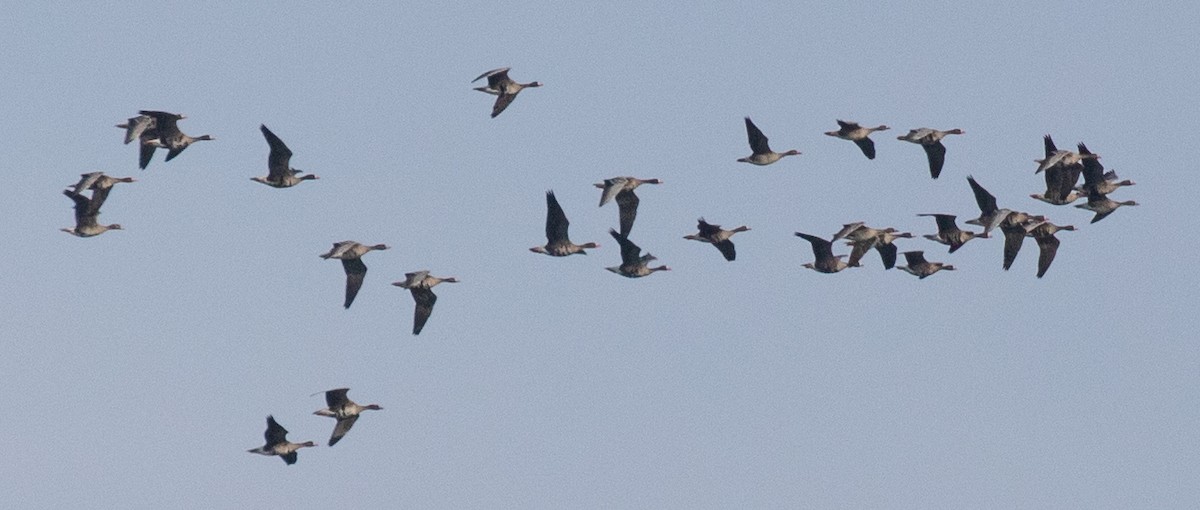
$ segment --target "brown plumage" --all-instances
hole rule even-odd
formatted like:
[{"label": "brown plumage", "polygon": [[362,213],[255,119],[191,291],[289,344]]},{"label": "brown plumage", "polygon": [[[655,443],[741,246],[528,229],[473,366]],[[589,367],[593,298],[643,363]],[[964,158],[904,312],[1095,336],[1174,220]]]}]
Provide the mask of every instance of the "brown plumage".
[{"label": "brown plumage", "polygon": [[268,168],[269,172],[266,177],[252,177],[251,180],[262,183],[275,188],[286,188],[294,186],[305,180],[319,179],[314,174],[299,175],[301,171],[290,167],[290,159],[293,154],[283,141],[264,125],[260,125],[260,129],[269,145],[270,149],[268,160]]},{"label": "brown plumage", "polygon": [[446,277],[442,278],[431,276],[427,270],[406,273],[406,280],[395,282],[391,284],[399,287],[409,289],[416,304],[415,308],[412,334],[417,335],[422,331],[432,312],[437,296],[433,293],[432,288],[441,283],[459,283],[458,279],[454,277]]},{"label": "brown plumage", "polygon": [[486,72],[474,79],[472,83],[486,77],[488,81],[487,87],[476,87],[475,90],[498,96],[494,104],[491,117],[495,118],[506,109],[520,92],[526,88],[541,87],[543,83],[536,81],[522,84],[511,80],[508,76],[509,67],[505,67]]},{"label": "brown plumage", "polygon": [[796,150],[791,150],[781,153],[774,152],[769,146],[768,139],[749,117],[745,117],[744,120],[750,147],[752,150],[752,155],[747,157],[738,159],[737,162],[744,162],[762,166],[768,165],[776,162],[786,156],[798,155],[802,153]]},{"label": "brown plumage", "polygon": [[364,281],[367,268],[360,258],[370,251],[390,249],[386,244],[364,245],[354,241],[343,241],[335,243],[329,252],[319,255],[323,259],[337,259],[341,260],[347,277],[344,306],[347,310],[351,306]]},{"label": "brown plumage", "polygon": [[606,269],[614,273],[630,278],[638,278],[646,276],[658,271],[670,271],[669,267],[664,265],[650,268],[647,264],[657,258],[648,253],[641,255],[641,248],[615,230],[610,229],[610,234],[620,245],[622,262],[620,266],[607,267]]},{"label": "brown plumage", "polygon": [[265,442],[263,446],[246,451],[268,456],[280,456],[288,466],[294,464],[298,460],[297,450],[304,447],[316,447],[315,442],[307,441],[303,443],[290,443],[286,438],[288,431],[278,424],[270,414],[267,418],[267,428],[264,434]]},{"label": "brown plumage", "polygon": [[839,125],[839,130],[824,133],[830,136],[852,141],[858,146],[866,157],[871,160],[875,159],[876,153],[874,143],[869,137],[871,133],[890,129],[890,126],[882,125],[871,128],[861,126],[855,122],[836,120]]},{"label": "brown plumage", "polygon": [[332,447],[344,437],[358,419],[362,411],[369,410],[382,410],[381,406],[374,404],[360,405],[349,399],[347,395],[349,388],[340,388],[326,391],[324,396],[328,407],[312,413],[319,416],[333,417],[337,420],[329,441],[328,446]]},{"label": "brown plumage", "polygon": [[740,226],[731,230],[720,229],[720,225],[708,224],[703,217],[698,219],[698,234],[692,234],[684,236],[684,239],[699,241],[712,244],[717,248],[727,261],[734,261],[736,258],[736,252],[735,247],[730,238],[736,233],[742,232],[751,230],[746,226]]},{"label": "brown plumage", "polygon": [[600,202],[601,207],[615,197],[619,210],[619,219],[620,231],[622,235],[628,236],[635,221],[640,200],[635,193],[636,188],[643,184],[660,184],[664,181],[657,179],[641,179],[633,177],[614,177],[593,185],[603,190]]},{"label": "brown plumage", "polygon": [[546,245],[530,248],[531,252],[546,254],[551,256],[560,257],[576,254],[586,254],[585,249],[591,249],[600,248],[599,244],[593,242],[577,245],[571,242],[569,238],[569,222],[564,212],[552,191],[546,191],[547,211],[545,230],[547,241]]}]

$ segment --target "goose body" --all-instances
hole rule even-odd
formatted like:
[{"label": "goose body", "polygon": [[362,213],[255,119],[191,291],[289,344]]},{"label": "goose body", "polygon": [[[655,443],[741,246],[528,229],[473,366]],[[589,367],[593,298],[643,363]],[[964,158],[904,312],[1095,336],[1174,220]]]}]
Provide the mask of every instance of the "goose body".
[{"label": "goose body", "polygon": [[871,133],[890,129],[890,126],[882,125],[875,127],[864,127],[855,122],[836,120],[840,128],[836,131],[824,132],[827,135],[854,142],[868,159],[875,160],[876,153],[874,143],[869,137]]},{"label": "goose body", "polygon": [[84,238],[96,236],[111,230],[122,230],[122,226],[118,224],[104,225],[97,222],[100,207],[106,199],[110,188],[95,189],[90,198],[70,190],[64,190],[63,194],[72,199],[74,203],[75,226],[59,229],[75,236]]},{"label": "goose body", "polygon": [[610,228],[609,233],[618,243],[621,249],[622,262],[619,266],[607,267],[608,271],[630,278],[638,278],[647,276],[658,271],[670,271],[669,267],[664,265],[655,267],[648,266],[649,262],[658,259],[649,253],[641,256],[641,248],[615,230]]},{"label": "goose body", "polygon": [[[1085,182],[1076,188],[1080,195],[1085,197],[1091,194],[1108,195],[1121,187],[1134,185],[1134,181],[1128,180],[1119,181],[1115,172],[1105,172],[1104,167],[1098,160],[1089,158],[1082,161],[1082,174]],[[1078,143],[1079,154],[1087,154],[1091,153],[1083,143]]]},{"label": "goose body", "polygon": [[325,396],[327,407],[314,412],[315,415],[335,418],[337,421],[329,441],[328,446],[332,447],[345,436],[357,420],[362,412],[366,410],[382,410],[381,406],[374,404],[360,405],[351,400],[346,396],[350,388],[340,388],[326,391]]},{"label": "goose body", "polygon": [[409,289],[416,304],[415,308],[412,334],[417,335],[422,331],[432,312],[437,296],[433,293],[432,288],[441,283],[459,283],[458,279],[454,277],[446,277],[442,278],[431,276],[427,270],[407,273],[405,281],[393,282],[394,286]]},{"label": "goose body", "polygon": [[586,254],[585,249],[591,249],[600,248],[599,244],[593,242],[577,245],[569,240],[569,222],[564,212],[552,191],[546,191],[547,215],[545,227],[547,243],[543,246],[530,247],[530,251],[557,257],[562,257],[577,254]]},{"label": "goose body", "polygon": [[280,456],[288,466],[297,462],[298,457],[297,450],[304,447],[316,447],[315,443],[311,441],[296,443],[289,442],[286,438],[288,431],[278,424],[270,414],[267,418],[267,428],[264,434],[265,445],[246,451],[268,456]]},{"label": "goose body", "polygon": [[703,217],[698,219],[698,233],[684,236],[684,239],[693,240],[713,244],[720,252],[727,261],[734,261],[736,258],[736,252],[735,247],[730,238],[735,234],[740,232],[749,231],[749,227],[743,225],[731,230],[720,229],[720,225],[708,224]]},{"label": "goose body", "polygon": [[1051,168],[1078,165],[1083,159],[1099,159],[1098,155],[1092,153],[1082,154],[1070,151],[1057,149],[1050,135],[1044,135],[1045,158],[1033,161],[1040,163],[1034,173],[1040,173]]},{"label": "goose body", "polygon": [[504,67],[485,72],[472,81],[473,83],[486,77],[488,81],[487,86],[475,88],[475,90],[498,96],[494,104],[491,117],[495,118],[507,108],[521,91],[527,88],[542,87],[543,83],[536,81],[522,84],[511,80],[508,76],[509,67]]},{"label": "goose body", "polygon": [[367,268],[360,258],[370,251],[390,249],[386,244],[366,245],[353,241],[344,241],[335,243],[329,252],[319,255],[323,259],[336,259],[341,260],[347,277],[345,295],[344,308],[349,308],[354,300],[364,281]]},{"label": "goose body", "polygon": [[1039,256],[1037,277],[1041,278],[1045,275],[1054,259],[1060,242],[1054,235],[1060,231],[1075,231],[1075,227],[1070,225],[1059,226],[1043,220],[1028,223],[1025,227],[1025,234],[1035,239],[1039,247]]},{"label": "goose body", "polygon": [[620,231],[622,235],[628,236],[635,221],[640,200],[634,190],[643,184],[660,184],[664,181],[657,179],[641,179],[633,177],[614,177],[593,185],[602,190],[600,202],[601,207],[615,198],[618,205]]},{"label": "goose body", "polygon": [[283,141],[264,125],[260,125],[260,129],[269,145],[270,149],[268,160],[268,168],[269,172],[266,177],[252,177],[251,180],[277,188],[286,188],[294,186],[306,180],[319,179],[316,175],[311,174],[299,175],[301,171],[290,167],[290,158],[293,154]]},{"label": "goose body", "polygon": [[1087,203],[1074,206],[1094,212],[1095,214],[1090,223],[1095,223],[1105,218],[1111,214],[1117,209],[1122,206],[1136,206],[1140,204],[1132,200],[1126,201],[1116,201],[1109,199],[1106,195],[1097,193],[1087,195]]},{"label": "goose body", "polygon": [[749,116],[744,118],[749,144],[752,150],[752,155],[747,157],[738,159],[737,161],[763,166],[774,163],[787,156],[798,155],[802,153],[796,150],[791,150],[781,153],[775,152],[769,148],[768,138],[763,133],[752,121]]},{"label": "goose body", "polygon": [[136,179],[132,177],[125,177],[115,178],[107,175],[102,172],[92,172],[85,174],[81,174],[81,178],[76,184],[68,185],[68,187],[74,187],[74,192],[80,194],[88,190],[95,190],[108,189],[119,183],[129,183],[136,182]]},{"label": "goose body", "polygon": [[1027,225],[1032,222],[1043,221],[1044,217],[1031,215],[1024,212],[1000,209],[994,217],[992,222],[985,228],[985,234],[998,227],[1004,235],[1003,261],[1002,268],[1008,271],[1022,247],[1026,232]]},{"label": "goose body", "polygon": [[931,176],[934,180],[939,177],[944,165],[946,148],[942,143],[942,139],[951,134],[958,135],[964,134],[963,130],[957,128],[944,131],[928,128],[919,128],[911,130],[905,135],[897,137],[899,140],[911,142],[922,146],[927,156]]},{"label": "goose body", "polygon": [[926,238],[946,245],[950,247],[949,253],[955,252],[967,242],[975,238],[984,238],[988,237],[988,233],[978,233],[962,230],[958,228],[955,222],[956,216],[948,214],[937,214],[925,213],[917,216],[934,217],[938,227],[938,233],[931,235],[925,235]]},{"label": "goose body", "polygon": [[901,266],[897,266],[897,268],[923,279],[942,270],[956,270],[953,265],[946,264],[939,262],[928,262],[923,255],[923,251],[909,251],[903,253],[906,259],[907,265]]},{"label": "goose body", "polygon": [[851,246],[852,250],[847,263],[848,267],[861,267],[861,260],[870,249],[874,248],[880,255],[885,269],[890,269],[895,266],[897,255],[897,247],[893,244],[896,239],[903,238],[912,238],[913,234],[906,232],[900,232],[894,228],[890,227],[879,229],[868,227],[862,222],[854,222],[843,226],[841,230],[833,235],[832,242],[844,238],[848,240],[847,244]]},{"label": "goose body", "polygon": [[[138,114],[154,118],[155,125],[153,132],[149,130],[143,132],[144,139],[142,146],[143,151],[141,157],[140,164],[143,169],[147,166],[153,154],[155,148],[161,147],[167,149],[168,153],[164,161],[169,161],[173,159],[189,146],[198,141],[215,140],[211,135],[204,135],[193,137],[185,134],[177,127],[177,121],[187,118],[183,115],[165,112],[141,110]],[[144,138],[152,135],[156,138]]]},{"label": "goose body", "polygon": [[1049,168],[1043,173],[1047,191],[1041,194],[1030,194],[1032,198],[1054,205],[1064,205],[1072,203],[1083,196],[1074,189],[1084,167],[1080,163],[1069,165],[1056,165]]},{"label": "goose body", "polygon": [[802,267],[808,268],[823,273],[830,274],[842,271],[850,265],[841,259],[845,255],[834,256],[832,252],[832,242],[813,235],[795,231],[795,235],[804,239],[810,242],[815,259],[814,262],[802,264]]}]

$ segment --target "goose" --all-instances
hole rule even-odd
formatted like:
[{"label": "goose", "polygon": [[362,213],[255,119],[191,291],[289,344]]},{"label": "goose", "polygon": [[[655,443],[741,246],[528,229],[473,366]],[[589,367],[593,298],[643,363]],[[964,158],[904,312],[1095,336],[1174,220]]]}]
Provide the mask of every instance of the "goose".
[{"label": "goose", "polygon": [[386,250],[391,248],[385,244],[367,245],[348,240],[335,243],[329,252],[318,256],[327,260],[331,258],[341,260],[347,277],[344,308],[348,309],[354,300],[362,285],[367,271],[365,264],[361,261],[361,257],[372,250]]},{"label": "goose", "polygon": [[896,239],[903,238],[912,238],[913,234],[906,232],[899,232],[896,228],[889,227],[882,229],[876,229],[868,227],[862,222],[854,222],[843,226],[841,230],[833,235],[832,242],[845,237],[848,241],[847,245],[851,246],[852,250],[847,263],[848,267],[861,267],[861,258],[873,247],[879,254],[886,270],[894,267],[897,256],[897,247],[893,244]]},{"label": "goose", "polygon": [[268,162],[269,174],[265,177],[252,177],[251,180],[277,188],[286,188],[294,186],[303,181],[318,179],[316,175],[312,174],[298,175],[301,171],[289,166],[292,153],[282,140],[272,132],[264,125],[260,125],[260,129],[270,147]]},{"label": "goose", "polygon": [[601,208],[615,197],[619,208],[619,221],[621,234],[626,236],[630,234],[634,222],[636,218],[638,206],[640,201],[634,191],[641,184],[662,184],[662,179],[641,179],[633,177],[614,177],[593,185],[603,190],[600,201]]},{"label": "goose", "polygon": [[530,248],[530,251],[557,257],[561,257],[576,254],[587,254],[585,249],[593,249],[600,248],[599,244],[593,242],[577,245],[571,242],[568,235],[569,223],[552,190],[546,192],[547,210],[545,229],[547,244]]},{"label": "goose", "polygon": [[155,118],[148,115],[138,115],[140,116],[130,118],[123,124],[116,125],[117,128],[126,129],[126,135],[124,141],[126,145],[137,139],[141,139],[143,135],[148,132],[153,132],[156,128],[156,123]]},{"label": "goose", "polygon": [[[1082,172],[1084,179],[1084,185],[1076,187],[1078,193],[1085,197],[1092,193],[1109,194],[1124,186],[1131,186],[1135,184],[1132,180],[1117,181],[1118,177],[1115,172],[1104,172],[1104,166],[1096,159],[1083,159],[1082,164]],[[1078,143],[1079,154],[1091,154],[1083,143]]]},{"label": "goose", "polygon": [[958,228],[955,222],[956,216],[948,214],[924,213],[917,216],[934,217],[938,226],[938,233],[931,235],[925,235],[926,238],[949,246],[949,253],[955,252],[967,242],[975,238],[986,238],[990,236],[986,233],[978,233],[962,230]]},{"label": "goose", "polygon": [[286,438],[288,431],[278,424],[270,414],[267,418],[267,428],[264,434],[265,440],[264,446],[248,450],[249,453],[255,453],[268,456],[280,456],[288,466],[296,463],[298,456],[297,451],[304,447],[315,447],[316,443],[309,441],[302,443],[290,443]]},{"label": "goose", "polygon": [[946,135],[961,135],[966,132],[957,128],[944,131],[928,128],[911,129],[908,134],[898,137],[896,139],[921,145],[927,155],[931,177],[937,180],[944,166],[946,148],[941,141]]},{"label": "goose", "polygon": [[1034,238],[1039,246],[1039,256],[1037,277],[1042,278],[1049,268],[1055,257],[1060,241],[1053,235],[1059,231],[1075,231],[1075,227],[1070,225],[1060,226],[1044,220],[1029,223],[1025,228],[1026,235]]},{"label": "goose", "polygon": [[[164,161],[169,161],[173,159],[194,142],[214,140],[211,135],[203,135],[196,137],[192,137],[181,132],[177,126],[177,121],[187,118],[185,116],[166,112],[141,110],[139,114],[155,118],[158,146],[168,149],[168,153]],[[146,157],[144,161],[148,164],[150,158]]]},{"label": "goose", "polygon": [[1070,166],[1078,164],[1083,160],[1088,159],[1099,159],[1099,155],[1091,153],[1081,154],[1069,151],[1057,149],[1050,135],[1044,135],[1045,159],[1033,160],[1039,164],[1035,172],[1036,174],[1057,166]]},{"label": "goose", "polygon": [[763,166],[774,163],[786,156],[800,155],[802,153],[793,149],[782,153],[778,153],[771,150],[769,146],[768,139],[749,117],[744,118],[749,144],[752,151],[752,155],[747,157],[738,159],[737,161]]},{"label": "goose", "polygon": [[807,268],[823,273],[830,274],[844,270],[850,265],[840,259],[846,255],[840,255],[835,257],[832,253],[832,242],[828,241],[816,236],[800,232],[795,232],[795,235],[803,238],[811,243],[815,261],[811,263],[806,263],[801,266]]},{"label": "goose", "polygon": [[852,141],[859,147],[867,158],[872,160],[875,159],[876,153],[873,141],[868,137],[871,133],[890,129],[890,126],[882,125],[873,128],[863,127],[855,122],[850,122],[837,119],[840,129],[836,131],[825,132],[826,135]]},{"label": "goose", "polygon": [[150,162],[157,148],[162,146],[159,137],[156,118],[148,115],[141,115],[127,119],[126,123],[115,126],[126,130],[125,144],[131,143],[136,138],[139,142],[139,168],[144,170]]},{"label": "goose", "polygon": [[1088,210],[1096,214],[1089,223],[1095,223],[1105,218],[1121,206],[1136,206],[1140,204],[1132,200],[1126,201],[1116,201],[1109,199],[1106,195],[1098,193],[1092,193],[1087,196],[1087,203],[1083,204],[1075,205],[1075,207]]},{"label": "goose", "polygon": [[737,233],[752,230],[747,226],[740,226],[731,230],[720,229],[720,225],[708,224],[702,216],[698,221],[698,234],[692,234],[684,236],[684,239],[698,241],[712,244],[717,248],[727,261],[734,261],[736,258],[736,252],[735,247],[730,238]]},{"label": "goose", "polygon": [[927,262],[923,255],[923,251],[910,251],[902,253],[906,259],[907,265],[903,266],[897,266],[897,268],[923,279],[941,270],[955,270],[955,266],[939,262]]},{"label": "goose", "polygon": [[100,207],[106,199],[110,188],[103,188],[94,190],[90,199],[78,193],[64,189],[63,194],[72,199],[74,203],[75,227],[70,227],[59,229],[75,236],[85,238],[99,235],[110,230],[123,230],[120,224],[103,225],[96,222]]},{"label": "goose", "polygon": [[416,304],[412,333],[414,335],[418,335],[431,315],[437,296],[432,292],[432,288],[441,283],[459,283],[458,279],[454,277],[446,277],[442,278],[431,276],[427,270],[405,273],[406,280],[391,283],[396,286],[409,289]]},{"label": "goose", "polygon": [[607,267],[608,271],[630,278],[638,278],[646,276],[658,271],[670,271],[669,267],[665,265],[654,267],[649,267],[648,262],[658,259],[649,253],[641,256],[641,249],[626,237],[615,230],[610,228],[609,233],[620,245],[622,262],[619,266]]},{"label": "goose", "polygon": [[1071,165],[1057,165],[1045,170],[1044,177],[1046,185],[1046,191],[1041,194],[1031,194],[1030,197],[1053,205],[1067,205],[1084,196],[1075,190],[1076,183],[1083,169],[1081,164],[1076,163]]},{"label": "goose", "polygon": [[485,77],[489,80],[487,87],[476,87],[475,90],[498,96],[492,110],[491,117],[495,118],[509,106],[519,92],[526,88],[544,86],[541,82],[536,81],[524,84],[513,81],[508,76],[509,67],[504,67],[485,72],[472,81],[473,83]]},{"label": "goose", "polygon": [[966,220],[966,223],[981,226],[985,226],[990,224],[995,214],[998,210],[996,198],[978,183],[972,176],[968,176],[967,179],[972,189],[977,204],[981,212],[980,216],[975,219]]},{"label": "goose", "polygon": [[380,406],[375,404],[359,405],[347,397],[348,387],[325,391],[325,399],[328,407],[314,412],[313,415],[331,417],[337,420],[329,441],[328,446],[332,447],[344,437],[358,419],[361,412],[367,410],[383,410]]},{"label": "goose", "polygon": [[74,187],[73,191],[78,194],[88,190],[108,189],[118,183],[129,183],[136,182],[136,179],[132,177],[123,177],[115,178],[107,175],[100,171],[83,174],[81,174],[81,178],[78,183],[67,186]]},{"label": "goose", "polygon": [[1004,235],[1003,262],[1002,266],[1004,270],[1009,270],[1021,248],[1026,234],[1026,227],[1030,222],[1045,221],[1045,216],[1036,216],[1023,212],[1006,209],[1000,209],[995,215],[992,222],[986,227],[984,232],[987,233],[996,228],[1000,228]]}]

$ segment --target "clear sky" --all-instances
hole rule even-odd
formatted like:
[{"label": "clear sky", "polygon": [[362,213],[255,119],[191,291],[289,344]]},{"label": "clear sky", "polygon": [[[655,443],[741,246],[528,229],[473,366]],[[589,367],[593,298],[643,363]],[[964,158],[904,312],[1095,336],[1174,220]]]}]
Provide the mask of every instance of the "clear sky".
[{"label": "clear sky", "polygon": [[[1200,365],[1193,228],[1198,47],[1196,3],[1047,2],[796,3],[468,2],[297,7],[286,1],[211,8],[207,3],[9,3],[0,19],[0,168],[8,189],[0,208],[7,229],[0,264],[0,380],[8,396],[0,470],[0,507],[37,508],[1191,508],[1200,500]],[[973,241],[954,254],[918,236],[935,231],[926,211],[978,216],[965,176],[973,175],[1007,207],[1043,214],[1081,230],[1062,233],[1058,257],[1045,279],[1036,279],[1036,246],[1028,242],[1010,272],[1001,270],[1001,240]],[[1134,186],[1112,196],[1141,202],[1091,226],[1091,213],[1029,199],[1045,187],[1034,171],[1047,133],[1065,149],[1082,140]],[[868,257],[864,267],[828,276],[801,268],[813,255],[796,230],[827,236],[856,219],[919,234],[899,245],[960,268],[921,281]],[[617,175],[663,178],[665,185],[641,187],[641,212],[631,238],[675,270],[632,281],[603,270],[618,263],[616,205],[599,208],[594,182]],[[184,113],[184,132],[215,135],[165,164],[161,151],[145,172],[115,126],[141,108]],[[139,180],[114,189],[100,219],[126,229],[82,240],[57,230],[72,224],[71,204],[59,191],[94,169]],[[572,240],[603,245],[589,255],[556,259],[528,252],[544,238],[545,191],[553,188],[570,219]],[[316,256],[345,238],[394,246],[363,259],[370,270],[352,309],[342,309],[343,268]],[[436,288],[440,300],[423,334],[411,336],[412,298],[390,283],[419,268],[463,280]],[[292,147],[294,166],[322,177],[282,191],[249,181],[267,172],[263,122]],[[359,403],[378,403],[335,448],[326,446],[334,420],[311,415],[325,404],[318,391],[345,386]],[[503,65],[517,81],[543,81],[496,119],[488,118],[494,98],[471,90],[473,77]],[[270,413],[298,440],[318,441],[292,466],[244,451],[259,445]],[[921,149],[894,137],[923,126],[967,131],[949,139],[945,172],[931,181]],[[713,247],[682,239],[700,216],[727,227],[753,227],[735,238],[739,260],[727,264]],[[777,149],[804,152],[766,168],[734,162],[750,153],[741,117],[750,115]],[[825,136],[839,118],[894,127],[875,136],[879,158],[868,162],[851,143]]]}]

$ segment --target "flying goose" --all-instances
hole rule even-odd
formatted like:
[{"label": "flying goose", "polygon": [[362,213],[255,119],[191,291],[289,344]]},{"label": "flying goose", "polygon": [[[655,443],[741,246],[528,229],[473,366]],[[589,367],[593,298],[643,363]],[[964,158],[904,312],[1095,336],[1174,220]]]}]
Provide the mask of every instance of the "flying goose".
[{"label": "flying goose", "polygon": [[296,463],[298,457],[297,450],[304,447],[316,447],[315,442],[307,441],[303,443],[290,443],[286,438],[288,431],[278,424],[270,414],[267,418],[267,428],[264,434],[265,440],[264,446],[248,450],[248,452],[269,456],[280,456],[288,466]]},{"label": "flying goose", "polygon": [[640,200],[635,193],[634,189],[643,184],[660,184],[664,181],[657,179],[641,179],[633,177],[614,177],[593,185],[603,190],[600,202],[601,207],[615,197],[619,210],[619,219],[620,231],[622,235],[628,236],[635,221]]},{"label": "flying goose", "polygon": [[121,124],[115,126],[126,130],[126,135],[124,141],[126,145],[137,139],[141,139],[146,132],[153,132],[156,128],[155,118],[148,115],[140,115],[139,116],[130,118],[123,124]]},{"label": "flying goose", "polygon": [[[1105,172],[1102,164],[1097,159],[1083,159],[1082,164],[1083,170],[1084,184],[1076,188],[1082,196],[1087,196],[1092,193],[1109,194],[1124,186],[1131,186],[1135,184],[1132,180],[1117,181],[1118,177],[1115,172]],[[1079,154],[1091,154],[1083,143],[1078,143]]]},{"label": "flying goose", "polygon": [[498,96],[492,110],[491,117],[494,118],[504,111],[515,98],[523,89],[533,87],[541,87],[543,83],[536,81],[523,84],[511,80],[508,76],[509,67],[504,67],[485,72],[472,81],[473,83],[485,77],[488,79],[488,85],[484,87],[476,87],[475,90]]},{"label": "flying goose", "polygon": [[348,387],[325,391],[325,399],[328,407],[312,413],[319,416],[333,417],[337,420],[329,441],[328,446],[332,447],[345,436],[357,420],[361,412],[367,410],[383,410],[380,406],[375,404],[359,405],[347,397]]},{"label": "flying goose", "polygon": [[831,241],[846,238],[852,250],[847,263],[848,267],[861,267],[860,260],[872,247],[879,253],[885,269],[890,269],[894,267],[897,256],[897,247],[892,243],[899,238],[913,238],[912,233],[900,232],[896,228],[889,227],[882,229],[877,229],[866,226],[863,222],[854,222],[849,224],[845,224],[839,232],[835,233]]},{"label": "flying goose", "polygon": [[[155,133],[157,137],[157,147],[167,148],[168,153],[164,161],[169,161],[177,156],[190,145],[197,141],[215,140],[211,135],[203,135],[196,137],[189,136],[181,132],[177,126],[177,121],[187,118],[185,116],[166,112],[141,110],[138,114],[153,117],[155,121]],[[151,147],[148,155],[143,152],[143,170],[148,163],[153,153],[153,147]],[[147,145],[143,144],[143,151]],[[151,142],[150,146],[156,146]]]},{"label": "flying goose", "polygon": [[899,140],[911,142],[922,146],[927,155],[931,177],[937,180],[944,166],[946,148],[941,141],[944,137],[951,134],[958,135],[964,134],[963,130],[957,128],[945,131],[928,128],[911,129],[908,134],[897,137]]},{"label": "flying goose", "polygon": [[144,170],[150,162],[156,149],[162,145],[159,139],[159,132],[157,128],[157,122],[154,117],[147,115],[141,115],[127,119],[126,123],[115,126],[126,130],[125,145],[136,139],[139,141],[139,168]]},{"label": "flying goose", "polygon": [[966,224],[972,224],[980,226],[986,226],[990,224],[995,214],[998,210],[996,198],[978,183],[972,176],[968,176],[967,179],[972,189],[977,204],[981,212],[980,216],[975,219],[966,220]]},{"label": "flying goose", "polygon": [[1039,164],[1034,173],[1039,173],[1054,167],[1060,166],[1065,167],[1079,164],[1083,159],[1099,159],[1098,155],[1092,153],[1082,154],[1064,150],[1058,150],[1055,145],[1050,135],[1044,135],[1045,159],[1033,160]]},{"label": "flying goose", "polygon": [[840,120],[836,120],[840,127],[837,131],[824,132],[827,135],[852,141],[859,147],[867,158],[872,160],[875,159],[876,153],[873,141],[868,137],[871,133],[890,129],[890,126],[882,125],[873,128],[863,127],[855,122],[851,122]]},{"label": "flying goose", "polygon": [[348,309],[354,300],[362,285],[366,274],[367,268],[360,258],[370,251],[390,249],[386,244],[366,245],[347,240],[335,243],[329,252],[318,256],[327,260],[331,258],[341,260],[347,277],[344,308]]},{"label": "flying goose", "polygon": [[591,249],[600,248],[599,244],[593,242],[577,245],[571,242],[568,235],[569,223],[552,190],[546,192],[547,210],[545,229],[547,245],[530,248],[531,252],[546,254],[551,256],[560,257],[576,254],[586,254],[585,249]]},{"label": "flying goose", "polygon": [[771,150],[768,143],[768,139],[756,125],[751,121],[750,117],[745,117],[744,119],[750,146],[752,150],[752,155],[747,157],[738,159],[737,162],[744,162],[762,166],[772,164],[786,156],[798,155],[802,153],[795,150],[790,150],[783,153],[777,153]]},{"label": "flying goose", "polygon": [[452,283],[459,283],[455,277],[446,277],[442,278],[431,276],[427,270],[405,273],[406,280],[395,282],[391,285],[409,289],[416,304],[412,331],[412,335],[418,335],[431,315],[437,297],[432,291],[433,287],[443,282]]},{"label": "flying goose", "polygon": [[1080,164],[1076,163],[1071,165],[1056,165],[1047,169],[1044,174],[1044,178],[1046,185],[1046,191],[1041,194],[1031,194],[1030,197],[1053,205],[1068,205],[1083,196],[1074,189],[1084,167]]},{"label": "flying goose", "polygon": [[607,267],[606,269],[614,273],[630,278],[638,278],[647,276],[657,271],[670,271],[669,267],[665,265],[650,268],[647,264],[657,258],[648,253],[641,255],[641,248],[615,230],[610,228],[610,234],[620,245],[622,262],[619,266]]},{"label": "flying goose", "polygon": [[906,259],[907,265],[903,266],[897,266],[897,268],[923,279],[941,270],[956,270],[953,265],[946,264],[939,262],[927,262],[923,255],[923,251],[909,251],[903,253]]},{"label": "flying goose", "polygon": [[81,178],[76,184],[68,185],[68,187],[73,187],[75,193],[82,193],[87,190],[91,190],[108,189],[118,183],[129,183],[136,182],[136,178],[126,177],[115,178],[98,171],[84,174],[81,174]]},{"label": "flying goose", "polygon": [[742,232],[751,230],[746,226],[740,226],[731,230],[720,229],[720,225],[708,224],[702,216],[698,221],[698,234],[685,235],[683,239],[699,241],[712,244],[718,249],[727,261],[734,261],[736,258],[736,252],[735,247],[730,238],[736,233]]},{"label": "flying goose", "polygon": [[111,188],[101,188],[94,191],[90,199],[79,193],[68,190],[63,190],[63,194],[72,199],[74,203],[75,226],[59,229],[78,237],[91,237],[99,235],[109,230],[123,230],[120,224],[103,225],[96,222],[100,207],[106,199]]},{"label": "flying goose", "polygon": [[251,180],[262,183],[275,188],[286,188],[294,186],[305,180],[319,179],[313,174],[297,175],[302,171],[289,167],[292,153],[282,140],[272,132],[264,125],[260,125],[260,129],[270,147],[268,162],[269,174],[265,177],[252,177]]},{"label": "flying goose", "polygon": [[1075,231],[1075,227],[1070,225],[1062,226],[1055,225],[1047,221],[1043,220],[1029,223],[1025,228],[1025,233],[1036,240],[1040,251],[1039,256],[1037,277],[1042,278],[1048,270],[1056,255],[1060,242],[1054,235],[1057,231]]},{"label": "flying goose", "polygon": [[955,222],[956,216],[947,214],[924,213],[917,216],[931,217],[935,218],[938,228],[938,233],[931,235],[925,235],[926,238],[949,246],[949,254],[956,251],[967,242],[974,238],[986,238],[990,236],[986,233],[978,233],[962,230],[958,228]]},{"label": "flying goose", "polygon": [[1005,238],[1003,250],[1003,269],[1008,271],[1022,247],[1026,232],[1027,225],[1032,222],[1045,221],[1045,216],[1035,216],[1024,212],[1001,209],[994,216],[993,221],[986,227],[984,232],[987,233],[996,228],[1000,228]]},{"label": "flying goose", "polygon": [[831,274],[841,271],[850,265],[840,259],[846,255],[840,255],[835,257],[832,253],[832,242],[813,235],[795,231],[795,235],[801,237],[810,242],[815,259],[813,263],[806,263],[801,266],[807,268],[823,273]]},{"label": "flying goose", "polygon": [[1075,207],[1088,210],[1096,214],[1089,223],[1095,223],[1105,218],[1121,206],[1136,206],[1140,204],[1132,200],[1126,201],[1116,201],[1109,199],[1106,195],[1098,193],[1092,193],[1087,196],[1087,203],[1083,204],[1075,205]]}]

